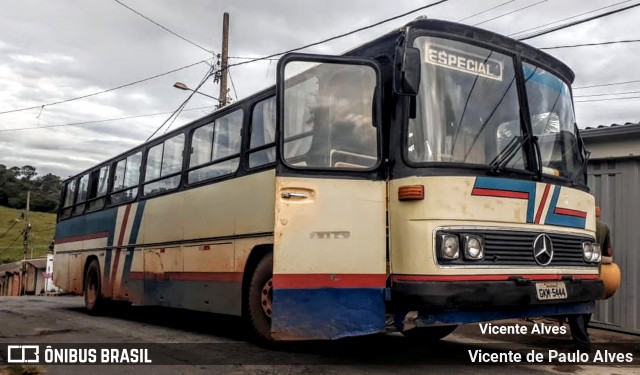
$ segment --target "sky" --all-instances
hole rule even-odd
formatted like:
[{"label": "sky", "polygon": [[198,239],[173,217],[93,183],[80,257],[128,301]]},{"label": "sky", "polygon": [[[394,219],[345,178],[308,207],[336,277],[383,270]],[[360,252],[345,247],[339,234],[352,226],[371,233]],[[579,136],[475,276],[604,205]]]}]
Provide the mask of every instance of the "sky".
[{"label": "sky", "polygon": [[[207,63],[194,64],[220,52],[223,12],[230,15],[229,63],[244,61],[235,57],[258,57],[295,48],[359,28],[431,3],[436,0],[405,0],[401,1],[359,0],[286,1],[282,0],[182,0],[118,0],[124,4],[191,42],[187,42],[137,14],[114,0],[62,0],[48,1],[26,0],[3,0],[0,15],[0,112],[31,107],[38,108],[0,115],[0,163],[9,166],[33,165],[41,176],[50,172],[66,178],[144,142],[191,93],[172,87],[177,80],[195,88],[209,69]],[[461,22],[508,35],[619,3],[576,19],[635,4],[639,1],[607,0],[451,0],[439,5],[337,40],[304,50],[309,53],[338,54],[386,33],[420,16]],[[640,42],[545,50],[570,66],[575,73],[574,89],[576,117],[580,127],[640,121],[637,108],[640,98],[605,100],[622,96],[583,96],[640,90],[640,83],[584,88],[579,87],[639,80]],[[534,47],[549,47],[640,38],[637,22],[640,12],[640,7],[529,40]],[[241,99],[274,84],[276,61],[261,61],[230,68],[233,100]],[[172,125],[173,129],[212,112],[215,100],[195,94]],[[110,89],[177,69],[192,64],[196,65],[154,79],[97,95],[56,105],[44,105]],[[219,86],[210,79],[200,89],[204,93],[218,98]],[[493,7],[497,8],[472,17],[468,17]],[[156,134],[165,133],[167,124]]]}]

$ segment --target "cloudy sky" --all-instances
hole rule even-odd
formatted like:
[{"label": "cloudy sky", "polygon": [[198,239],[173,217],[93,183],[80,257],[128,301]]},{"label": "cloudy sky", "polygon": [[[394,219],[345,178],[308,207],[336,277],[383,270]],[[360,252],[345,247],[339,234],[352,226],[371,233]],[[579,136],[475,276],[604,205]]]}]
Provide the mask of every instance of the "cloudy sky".
[{"label": "cloudy sky", "polygon": [[[110,89],[212,58],[210,51],[220,52],[223,12],[231,14],[229,55],[235,57],[258,57],[294,48],[352,30],[428,4],[435,0],[406,0],[402,1],[360,0],[287,1],[281,0],[183,0],[119,0],[124,4],[203,48],[190,44],[138,15],[114,0],[76,1],[3,0],[0,15],[0,112],[38,106],[31,110],[0,114],[0,164],[11,166],[34,165],[42,175],[49,172],[67,177],[145,141],[190,94],[171,87],[177,80],[195,88],[210,67],[204,63],[138,84],[62,104],[41,106]],[[579,18],[634,4],[638,1],[604,0],[450,0],[440,5],[338,40],[305,50],[311,53],[337,54],[385,33],[421,15],[436,18],[457,21],[490,8],[500,6],[462,22],[508,35],[605,7],[609,7]],[[575,87],[639,80],[640,42],[610,45],[547,50],[569,65],[576,74]],[[640,13],[638,8],[526,41],[537,48],[640,38],[637,22]],[[640,99],[576,102],[576,113],[580,127],[640,121],[640,115],[636,109]],[[232,68],[230,73],[239,99],[275,83],[275,61],[263,61]],[[214,100],[196,94],[173,125],[172,129],[211,112]],[[640,83],[575,89],[576,100],[611,99],[621,96],[579,96],[640,90]],[[218,97],[218,86],[209,80],[200,91]],[[56,126],[97,120],[106,121],[70,126]]]}]

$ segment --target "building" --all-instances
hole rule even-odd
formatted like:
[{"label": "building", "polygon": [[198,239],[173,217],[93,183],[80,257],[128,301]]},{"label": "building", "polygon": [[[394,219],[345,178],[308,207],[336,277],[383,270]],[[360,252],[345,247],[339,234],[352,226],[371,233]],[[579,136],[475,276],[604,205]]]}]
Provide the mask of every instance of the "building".
[{"label": "building", "polygon": [[627,123],[623,125],[599,126],[595,128],[588,128],[581,131],[586,147],[591,153],[588,169],[588,185],[602,211],[601,217],[610,226],[614,252],[614,260],[621,269],[622,277],[621,287],[612,298],[598,303],[597,311],[593,318],[595,325],[640,334],[640,281],[638,277],[640,270],[640,231],[637,226],[640,221],[640,123]]},{"label": "building", "polygon": [[45,257],[41,258],[30,259],[24,262],[25,275],[24,280],[24,287],[22,285],[22,280],[21,276],[23,267],[21,261],[0,265],[0,296],[20,296],[22,286],[24,289],[24,294],[33,295],[37,295],[45,293],[45,275],[47,260]]}]

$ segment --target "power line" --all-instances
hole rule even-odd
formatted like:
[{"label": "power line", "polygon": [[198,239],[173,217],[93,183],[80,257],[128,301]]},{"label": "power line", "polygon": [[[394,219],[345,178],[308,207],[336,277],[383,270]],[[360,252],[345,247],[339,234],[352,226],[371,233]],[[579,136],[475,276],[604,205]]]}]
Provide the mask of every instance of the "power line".
[{"label": "power line", "polygon": [[512,37],[512,36],[534,30],[544,28],[542,27],[548,26],[572,19],[595,12],[612,7],[625,3],[632,1],[630,0],[626,0],[614,4],[596,9],[591,11],[585,12],[580,14],[565,18],[545,24],[526,29],[515,33],[509,34],[508,36]]},{"label": "power line", "polygon": [[175,116],[176,118],[184,108],[184,107],[193,96],[207,80],[210,77],[214,74],[214,67],[212,66],[206,73],[201,81],[198,85],[183,102],[160,126],[145,140],[145,142],[149,141],[165,124]]},{"label": "power line", "polygon": [[633,81],[628,81],[612,83],[600,84],[591,85],[583,86],[573,87],[573,90],[580,89],[584,89],[597,87],[601,87],[619,85],[625,84],[636,83],[640,82],[640,80],[631,80]]},{"label": "power line", "polygon": [[640,96],[632,96],[628,97],[612,98],[592,99],[582,100],[574,101],[574,103],[594,102],[604,101],[619,100],[635,99],[640,98]]},{"label": "power line", "polygon": [[253,59],[228,65],[227,68],[243,65],[262,60],[268,60],[274,57],[297,51],[335,40],[360,32],[403,17],[422,10],[441,4],[450,0],[442,0],[411,10],[402,14],[385,19],[370,25],[366,26],[341,34],[316,42],[312,43],[296,48]]},{"label": "power line", "polygon": [[228,75],[231,83],[232,89],[233,89],[236,101],[238,100],[238,96],[237,93],[233,79],[231,75],[231,70],[229,69],[227,69]]},{"label": "power line", "polygon": [[163,73],[159,74],[143,79],[125,84],[112,88],[78,97],[67,99],[45,104],[35,106],[3,111],[0,112],[0,115],[3,114],[11,113],[29,110],[65,103],[98,95],[113,91],[147,81],[167,75],[182,70],[195,66],[199,64],[205,63],[210,59],[205,59],[207,60],[202,60],[195,63],[191,64]]},{"label": "power line", "polygon": [[482,11],[471,15],[461,19],[455,22],[461,22],[466,20],[477,16],[498,8],[510,3],[514,2],[516,0],[509,0],[511,1],[507,1],[498,5]]},{"label": "power line", "polygon": [[640,93],[640,91],[626,91],[628,92],[609,93],[592,94],[578,95],[574,95],[574,98],[583,97],[590,97],[603,96],[618,95],[635,94]]},{"label": "power line", "polygon": [[7,229],[7,231],[0,236],[0,239],[4,238],[9,231],[18,223],[18,221],[14,221],[12,225]]},{"label": "power line", "polygon": [[521,41],[531,39],[557,31],[564,29],[584,23],[589,22],[593,20],[605,17],[631,9],[640,6],[640,3],[632,5],[590,17],[580,20],[561,25],[544,30],[525,37],[516,38]]},{"label": "power line", "polygon": [[475,24],[473,24],[473,26],[477,26],[494,20],[500,18],[504,17],[511,14],[527,9],[545,2],[549,0],[543,0],[536,3],[525,6],[509,12],[489,19]]},{"label": "power line", "polygon": [[22,237],[22,233],[19,233],[17,237],[5,248],[1,250],[0,249],[0,254],[1,254],[9,250],[16,241],[21,237]]},{"label": "power line", "polygon": [[[0,129],[0,132],[18,131],[39,129],[59,127],[72,126],[77,126],[98,123],[114,121],[137,118],[146,117],[169,114],[174,112],[157,112],[159,113],[146,114],[123,117],[88,121],[51,125],[31,127],[20,128],[16,128]],[[191,111],[211,108],[214,106],[205,106],[201,107],[185,109],[184,111]]]},{"label": "power line", "polygon": [[590,46],[594,46],[607,45],[622,43],[631,43],[640,42],[640,39],[634,39],[630,40],[609,41],[605,42],[598,42],[581,44],[569,45],[558,46],[546,47],[538,47],[539,49],[546,50],[554,49],[571,48]]},{"label": "power line", "polygon": [[[254,60],[260,57],[249,57],[231,56],[227,57],[230,59],[249,60]],[[261,60],[279,61],[278,60],[280,59],[274,58],[265,58]]]},{"label": "power line", "polygon": [[175,36],[211,54],[214,54],[214,52],[203,47],[182,36],[162,25],[123,3],[118,0],[113,0],[119,4],[143,18],[147,20]]}]

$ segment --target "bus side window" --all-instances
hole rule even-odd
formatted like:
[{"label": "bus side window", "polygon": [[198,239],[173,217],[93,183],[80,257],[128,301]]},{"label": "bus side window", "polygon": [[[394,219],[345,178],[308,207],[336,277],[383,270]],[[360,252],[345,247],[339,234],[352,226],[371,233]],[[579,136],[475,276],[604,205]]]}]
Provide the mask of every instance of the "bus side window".
[{"label": "bus side window", "polygon": [[110,201],[111,204],[118,204],[134,200],[137,196],[141,162],[141,153],[140,151],[136,153],[118,161],[115,168],[114,179]]},{"label": "bus side window", "polygon": [[89,173],[82,175],[79,181],[78,190],[76,200],[76,205],[73,211],[73,215],[78,215],[83,213],[85,208],[85,202],[87,198],[88,187],[89,181]]},{"label": "bus side window", "polygon": [[89,187],[87,201],[88,199],[88,204],[87,211],[91,211],[100,209],[104,207],[105,201],[105,197],[107,190],[107,185],[109,173],[109,165],[101,167],[100,169],[91,172],[89,180]]},{"label": "bus side window", "polygon": [[249,167],[252,168],[275,162],[275,149],[274,144],[275,140],[276,116],[276,104],[275,97],[271,97],[257,103],[252,110],[251,125],[250,148],[249,155]]},{"label": "bus side window", "polygon": [[191,156],[189,162],[188,183],[196,183],[228,175],[234,173],[238,169],[239,163],[239,157],[241,142],[241,133],[243,118],[243,113],[241,109],[217,119],[213,122],[200,127],[194,130],[191,143],[192,147]]},{"label": "bus side window", "polygon": [[285,84],[283,121],[284,145],[284,159],[290,166],[301,167],[343,169],[365,169],[374,167],[378,160],[378,132],[373,123],[373,102],[377,77],[375,70],[370,66],[327,63],[320,64],[296,61],[288,62],[285,68],[285,75],[290,77],[289,68],[293,72],[304,71],[287,79]]},{"label": "bus side window", "polygon": [[143,193],[146,196],[156,194],[175,189],[179,186],[181,178],[182,161],[184,145],[185,134],[179,134],[152,147],[148,150],[146,163],[145,182]]},{"label": "bus side window", "polygon": [[65,192],[61,217],[64,218],[71,216],[72,208],[74,201],[76,189],[77,179],[69,182],[65,185]]}]

